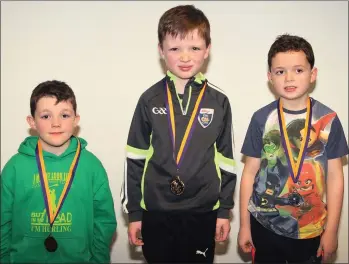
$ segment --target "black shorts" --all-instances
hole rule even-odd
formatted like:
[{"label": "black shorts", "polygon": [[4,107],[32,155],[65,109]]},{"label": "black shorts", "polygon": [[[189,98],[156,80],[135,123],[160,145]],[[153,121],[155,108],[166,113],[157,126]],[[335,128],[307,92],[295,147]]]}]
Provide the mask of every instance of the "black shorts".
[{"label": "black shorts", "polygon": [[251,215],[250,219],[252,240],[256,250],[254,261],[256,263],[321,263],[321,257],[317,258],[316,256],[320,241],[320,236],[309,239],[294,239],[279,235],[271,231],[263,226]]},{"label": "black shorts", "polygon": [[182,212],[178,213],[170,212],[154,212],[144,211],[142,221],[142,235],[144,244],[142,248],[144,257],[148,263],[213,263],[215,244],[215,232],[217,216],[217,211],[213,211],[205,213],[200,213]]}]

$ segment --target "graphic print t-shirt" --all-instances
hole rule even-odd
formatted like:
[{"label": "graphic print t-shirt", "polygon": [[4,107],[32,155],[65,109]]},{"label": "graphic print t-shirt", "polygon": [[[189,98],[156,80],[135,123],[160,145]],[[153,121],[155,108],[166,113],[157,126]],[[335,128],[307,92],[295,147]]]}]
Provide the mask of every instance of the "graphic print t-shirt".
[{"label": "graphic print t-shirt", "polygon": [[[341,123],[335,112],[315,99],[312,99],[312,112],[310,136],[308,141],[303,164],[298,179],[295,183],[290,175],[291,169],[289,167],[281,140],[277,108],[277,100],[254,113],[249,126],[241,152],[247,156],[261,158],[261,165],[254,182],[253,191],[248,208],[251,213],[263,226],[280,235],[292,238],[302,239],[316,237],[322,233],[326,218],[326,205],[323,201],[327,176],[327,160],[337,158],[348,154],[348,147]],[[306,115],[306,109],[299,111],[291,111],[284,108],[286,127],[290,142],[292,156],[296,163],[302,140],[306,138],[304,127]]]}]

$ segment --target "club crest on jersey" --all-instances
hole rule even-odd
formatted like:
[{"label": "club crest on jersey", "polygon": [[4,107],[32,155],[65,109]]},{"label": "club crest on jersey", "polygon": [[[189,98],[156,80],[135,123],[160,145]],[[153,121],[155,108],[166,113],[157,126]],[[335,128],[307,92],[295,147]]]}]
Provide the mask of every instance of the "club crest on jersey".
[{"label": "club crest on jersey", "polygon": [[214,111],[214,109],[208,108],[201,108],[198,116],[198,120],[201,125],[203,128],[207,128],[211,123],[213,119]]}]

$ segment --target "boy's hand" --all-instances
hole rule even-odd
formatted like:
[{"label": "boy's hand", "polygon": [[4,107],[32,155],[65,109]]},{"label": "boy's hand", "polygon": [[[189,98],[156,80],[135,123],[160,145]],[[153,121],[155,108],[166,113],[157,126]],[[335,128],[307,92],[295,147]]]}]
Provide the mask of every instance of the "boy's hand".
[{"label": "boy's hand", "polygon": [[319,247],[317,251],[317,257],[319,257],[323,254],[322,258],[322,262],[325,263],[329,262],[331,259],[333,252],[334,254],[337,249],[338,245],[338,238],[336,233],[328,231],[325,230],[321,237],[320,243]]},{"label": "boy's hand", "polygon": [[229,219],[217,218],[216,225],[216,230],[215,239],[217,242],[221,242],[226,240],[230,231],[230,223]]},{"label": "boy's hand", "polygon": [[249,227],[240,228],[238,236],[238,244],[244,253],[248,253],[251,252],[254,247],[251,234],[251,231]]},{"label": "boy's hand", "polygon": [[129,223],[128,230],[128,234],[129,242],[131,245],[140,246],[144,245],[143,241],[139,238],[138,237],[138,236],[141,232],[142,222],[140,221],[136,221],[138,222],[133,222]]}]

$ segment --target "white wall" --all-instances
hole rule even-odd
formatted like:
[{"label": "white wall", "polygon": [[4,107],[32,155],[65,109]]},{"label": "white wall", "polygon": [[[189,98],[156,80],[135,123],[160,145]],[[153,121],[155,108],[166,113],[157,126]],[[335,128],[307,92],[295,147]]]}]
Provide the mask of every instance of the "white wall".
[{"label": "white wall", "polygon": [[[118,223],[118,237],[112,249],[112,262],[142,262],[141,256],[128,247],[125,219],[122,215],[119,196],[123,173],[124,149],[130,122],[139,95],[163,76],[157,51],[157,24],[160,17],[167,9],[182,3],[192,3],[204,11],[210,20],[212,33],[212,47],[209,65],[206,75],[210,81],[225,90],[231,99],[235,132],[236,158],[240,162],[240,151],[246,130],[253,112],[274,99],[267,86],[267,53],[276,36],[286,32],[303,36],[311,42],[315,53],[316,65],[319,69],[317,85],[312,95],[338,112],[348,139],[348,2],[342,2],[219,2],[215,1],[199,2],[134,2],[68,2],[1,2],[1,167],[17,150],[19,144],[28,134],[28,126],[24,118],[29,114],[29,99],[32,89],[40,82],[51,79],[65,80],[75,91],[81,116],[80,136],[89,140],[88,148],[99,157],[107,169],[114,197]],[[237,206],[234,211],[229,245],[217,250],[216,262],[241,262],[245,260],[237,252],[236,241],[239,223]],[[346,186],[345,199],[339,237],[338,263],[348,263],[348,199]],[[344,166],[347,187],[348,167]],[[238,162],[240,177],[243,163]],[[238,186],[235,195],[238,204]]]}]

